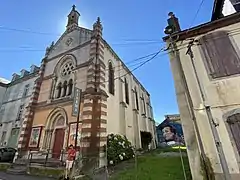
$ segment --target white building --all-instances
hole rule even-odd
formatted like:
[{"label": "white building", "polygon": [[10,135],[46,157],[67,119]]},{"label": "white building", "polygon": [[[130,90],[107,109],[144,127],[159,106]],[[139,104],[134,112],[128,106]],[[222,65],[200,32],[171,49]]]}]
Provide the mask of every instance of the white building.
[{"label": "white building", "polygon": [[27,70],[22,70],[20,75],[14,74],[13,75],[12,81],[7,84],[5,84],[4,89],[4,94],[2,94],[2,97],[0,105],[0,121],[1,125],[0,130],[0,142],[1,146],[7,146],[15,148],[17,148],[17,146],[19,135],[20,130],[24,116],[25,109],[28,105],[31,95],[34,83],[34,82],[37,78],[38,69],[36,66],[32,66],[30,72],[26,71]]}]

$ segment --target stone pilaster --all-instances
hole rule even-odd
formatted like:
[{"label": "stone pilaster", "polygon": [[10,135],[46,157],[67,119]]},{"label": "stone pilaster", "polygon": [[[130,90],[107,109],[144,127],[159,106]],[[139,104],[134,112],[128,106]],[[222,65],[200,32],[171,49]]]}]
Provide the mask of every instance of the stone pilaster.
[{"label": "stone pilaster", "polygon": [[82,141],[83,155],[88,155],[96,157],[96,163],[100,166],[104,165],[105,161],[102,161],[103,156],[104,152],[104,147],[107,142],[107,94],[104,89],[105,89],[105,82],[106,84],[105,75],[105,71],[106,67],[104,61],[104,46],[102,36],[102,27],[99,17],[97,21],[93,26],[93,33],[90,46],[90,54],[89,58],[90,64],[88,68],[87,77],[87,86],[86,90],[84,94],[83,102],[82,123]]}]

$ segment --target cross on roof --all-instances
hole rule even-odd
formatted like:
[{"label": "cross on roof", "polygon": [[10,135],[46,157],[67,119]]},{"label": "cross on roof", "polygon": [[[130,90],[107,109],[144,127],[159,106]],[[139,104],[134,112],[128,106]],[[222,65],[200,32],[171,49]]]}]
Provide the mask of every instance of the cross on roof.
[{"label": "cross on roof", "polygon": [[76,7],[76,5],[73,5],[72,8],[74,11]]}]

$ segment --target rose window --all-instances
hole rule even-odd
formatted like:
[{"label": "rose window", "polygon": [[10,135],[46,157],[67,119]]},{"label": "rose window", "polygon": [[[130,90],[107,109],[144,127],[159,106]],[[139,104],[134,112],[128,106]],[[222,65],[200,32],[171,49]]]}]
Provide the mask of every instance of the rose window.
[{"label": "rose window", "polygon": [[63,77],[71,74],[72,71],[74,67],[72,62],[68,62],[70,63],[66,63],[62,68],[61,74]]}]

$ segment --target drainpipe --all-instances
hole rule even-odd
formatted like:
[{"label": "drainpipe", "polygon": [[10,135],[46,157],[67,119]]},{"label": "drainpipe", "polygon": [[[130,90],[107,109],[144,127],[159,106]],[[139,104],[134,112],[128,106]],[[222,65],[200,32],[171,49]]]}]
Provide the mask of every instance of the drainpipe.
[{"label": "drainpipe", "polygon": [[191,47],[193,46],[194,42],[194,40],[193,39],[190,43],[189,41],[188,49],[186,53],[187,54],[189,55],[194,72],[195,78],[196,76],[197,85],[200,91],[200,95],[202,99],[203,103],[207,116],[211,129],[213,136],[215,144],[216,145],[220,161],[222,168],[224,174],[225,180],[231,180],[231,178],[228,167],[225,155],[221,144],[219,135],[217,131],[217,127],[219,126],[214,120],[212,115],[211,108],[210,106],[206,104],[206,99],[205,97],[203,88],[198,75],[194,61],[194,55]]}]

